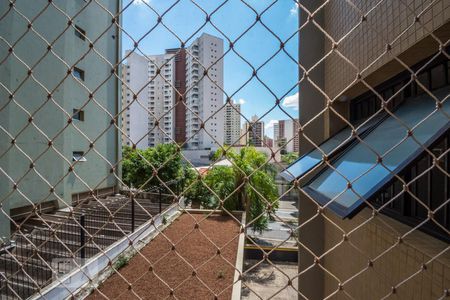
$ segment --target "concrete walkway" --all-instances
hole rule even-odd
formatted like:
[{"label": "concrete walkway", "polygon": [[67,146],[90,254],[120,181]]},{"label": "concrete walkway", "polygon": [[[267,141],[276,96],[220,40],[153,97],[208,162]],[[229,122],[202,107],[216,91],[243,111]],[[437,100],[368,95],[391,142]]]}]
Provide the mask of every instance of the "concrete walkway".
[{"label": "concrete walkway", "polygon": [[295,229],[298,225],[298,220],[297,197],[292,195],[283,197],[279,202],[279,208],[276,210],[275,215],[269,222],[268,229],[262,232],[254,231],[250,228],[248,230],[248,234],[258,245],[271,247],[292,248],[296,248],[296,240],[290,236],[292,229]]},{"label": "concrete walkway", "polygon": [[[242,290],[242,295],[241,299],[276,299],[282,300],[291,299],[297,299],[298,295],[296,290],[298,287],[298,282],[295,277],[298,272],[298,268],[297,264],[283,263],[277,263],[273,265],[267,263],[259,264],[256,268],[244,273],[244,278]],[[245,267],[247,270],[257,263],[257,261],[251,260],[246,260]],[[292,281],[292,286],[288,286],[289,279]]]}]

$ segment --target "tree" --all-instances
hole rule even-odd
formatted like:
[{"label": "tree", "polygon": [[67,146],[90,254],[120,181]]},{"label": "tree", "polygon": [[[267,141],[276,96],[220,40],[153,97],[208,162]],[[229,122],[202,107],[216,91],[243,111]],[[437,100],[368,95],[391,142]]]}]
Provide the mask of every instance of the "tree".
[{"label": "tree", "polygon": [[155,147],[144,149],[146,150],[137,149],[133,149],[129,147],[124,147],[123,152],[122,171],[123,169],[123,181],[128,185],[129,185],[146,190],[154,186],[160,185],[162,182],[166,183],[172,180],[182,180],[184,173],[182,159],[177,146],[174,144],[160,144]]},{"label": "tree", "polygon": [[[223,200],[222,208],[229,210],[245,210],[246,214],[247,222],[252,222],[252,229],[261,231],[267,228],[269,217],[269,213],[278,207],[278,194],[274,179],[273,168],[266,163],[267,157],[253,147],[244,147],[237,153],[230,149],[225,153],[221,150],[217,151],[214,156],[215,161],[226,158],[232,162],[233,167],[221,166],[213,167],[202,179],[196,183],[192,190],[192,199],[200,200],[203,207],[216,208],[221,208],[220,200]],[[206,187],[214,191],[217,196],[210,192]]]},{"label": "tree", "polygon": [[293,163],[294,161],[298,159],[298,153],[294,152],[292,152],[285,154],[281,155],[281,161],[286,164],[289,165]]}]

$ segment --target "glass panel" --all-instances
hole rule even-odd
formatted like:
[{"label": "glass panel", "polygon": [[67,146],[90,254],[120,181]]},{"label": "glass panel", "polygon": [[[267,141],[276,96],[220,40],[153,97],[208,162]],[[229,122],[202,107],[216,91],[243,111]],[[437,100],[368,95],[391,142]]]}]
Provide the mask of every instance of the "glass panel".
[{"label": "glass panel", "polygon": [[[319,164],[322,160],[322,152],[317,149],[315,149],[301,157],[287,168],[281,175],[283,178],[289,181],[293,181],[294,179],[302,176]],[[351,127],[346,127],[335,135],[320,145],[318,146],[325,154],[329,155],[346,145],[351,139]],[[358,133],[361,136],[384,118],[386,114],[377,114],[376,116],[362,124],[355,125]],[[344,144],[342,143],[348,139]]]},{"label": "glass panel", "polygon": [[432,89],[437,89],[443,87],[446,83],[445,65],[443,64],[441,64],[431,69],[431,81]]},{"label": "glass panel", "polygon": [[[406,138],[406,128],[399,123],[396,118],[390,117],[385,120],[364,138],[364,144],[358,143],[351,148],[333,164],[337,171],[329,168],[316,177],[309,185],[307,191],[311,189],[325,197],[331,199],[343,209],[347,211],[343,216],[349,213],[363,202],[362,198],[367,199],[391,179],[394,173],[398,172],[422,152],[422,147],[410,137]],[[436,104],[429,96],[423,95],[407,102],[396,111],[396,117],[410,128],[416,125],[430,114],[428,118],[417,126],[414,131],[414,137],[421,144],[428,145],[450,126],[448,118],[442,111],[434,111]],[[434,93],[439,98],[446,97],[448,89]],[[446,113],[450,113],[450,102],[446,101],[443,105],[443,109]],[[384,154],[383,164],[377,163],[377,157],[374,153]],[[352,189],[347,188],[348,182],[352,183]],[[398,144],[392,151],[388,151]],[[365,144],[371,146],[371,150]],[[391,137],[386,140],[386,136]]]},{"label": "glass panel", "polygon": [[[446,195],[446,175],[438,167],[434,167],[431,171],[431,209],[435,210],[447,200]],[[435,146],[432,150],[433,154],[437,157],[441,157],[444,153],[446,148],[445,141],[444,139],[442,142]],[[445,221],[445,207],[441,207],[435,214],[435,220],[441,224],[445,226],[444,219]],[[445,170],[445,157],[442,158],[439,164],[440,167]]]},{"label": "glass panel", "polygon": [[424,173],[429,167],[429,158],[426,154],[417,164],[417,172],[416,176],[420,176],[415,183],[415,196],[423,203],[420,203],[414,199],[415,205],[415,210],[413,216],[423,219],[427,217],[427,208],[423,205],[429,206],[429,172]]}]

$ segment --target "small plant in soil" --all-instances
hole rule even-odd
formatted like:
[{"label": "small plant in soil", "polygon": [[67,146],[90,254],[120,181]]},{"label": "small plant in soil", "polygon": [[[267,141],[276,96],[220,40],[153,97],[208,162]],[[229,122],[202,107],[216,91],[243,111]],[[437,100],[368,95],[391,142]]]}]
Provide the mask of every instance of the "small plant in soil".
[{"label": "small plant in soil", "polygon": [[223,279],[225,276],[225,274],[223,270],[219,270],[217,277],[219,279]]},{"label": "small plant in soil", "polygon": [[123,267],[127,265],[129,261],[129,258],[128,258],[124,256],[120,256],[116,261],[114,264],[114,268],[117,270],[118,270]]},{"label": "small plant in soil", "polygon": [[163,214],[162,220],[162,224],[165,225],[168,223],[167,217],[164,215]]}]

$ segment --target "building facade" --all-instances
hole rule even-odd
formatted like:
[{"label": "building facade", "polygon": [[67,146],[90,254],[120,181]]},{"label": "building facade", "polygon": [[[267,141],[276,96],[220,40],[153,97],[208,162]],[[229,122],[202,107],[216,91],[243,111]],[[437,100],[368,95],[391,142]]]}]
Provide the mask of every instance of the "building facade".
[{"label": "building facade", "polygon": [[204,33],[187,48],[186,63],[186,131],[187,147],[191,149],[212,149],[217,148],[224,143],[224,110],[220,109],[223,105],[223,79],[224,69],[222,55],[223,57],[223,40],[217,37]]},{"label": "building facade", "polygon": [[274,122],[273,129],[274,132],[273,139],[275,142],[279,140],[279,124],[277,121],[275,124]]},{"label": "building facade", "polygon": [[284,152],[288,153],[293,152],[299,152],[299,134],[298,130],[299,126],[298,119],[289,119],[287,120],[279,120],[277,126],[277,145],[282,148]]},{"label": "building facade", "polygon": [[241,123],[240,104],[227,103],[225,107],[224,126],[224,145],[240,145]]},{"label": "building facade", "polygon": [[167,49],[165,54],[159,55],[143,55],[130,51],[126,52],[127,62],[126,82],[128,85],[125,103],[129,103],[129,107],[126,132],[131,140],[141,149],[154,146],[161,143],[177,143],[188,149],[206,149],[217,148],[224,140],[224,111],[219,109],[223,104],[223,62],[220,58],[223,54],[223,41],[219,38],[207,34],[203,34],[186,49]]},{"label": "building facade", "polygon": [[174,49],[167,49],[166,53],[174,55],[174,91],[173,89],[174,97],[174,103],[175,107],[174,112],[174,138],[175,142],[182,146],[186,140],[186,100],[185,96],[186,90],[186,53],[185,49],[176,48]]},{"label": "building facade", "polygon": [[245,126],[244,130],[245,136],[245,145],[257,147],[264,147],[264,139],[265,133],[264,122],[260,120],[259,121],[256,115],[252,117],[251,121],[246,123]]},{"label": "building facade", "polygon": [[[448,121],[438,109],[434,114],[433,125],[423,129],[422,134],[434,137],[425,143],[429,150],[419,149],[408,158],[407,150],[417,144],[413,143],[404,148],[401,154],[391,160],[402,164],[391,172],[409,184],[410,191],[405,193],[399,180],[391,179],[381,180],[381,173],[373,177],[365,187],[357,186],[358,179],[351,183],[353,189],[366,189],[376,182],[381,183],[364,194],[365,201],[348,192],[330,202],[348,201],[354,208],[330,204],[320,211],[319,206],[327,203],[334,192],[323,192],[324,187],[340,191],[347,188],[331,168],[323,165],[320,174],[295,174],[301,182],[303,191],[299,197],[299,224],[307,224],[301,227],[298,234],[303,247],[299,247],[299,291],[309,299],[322,299],[337,291],[332,299],[348,299],[345,293],[356,299],[379,299],[389,294],[399,299],[437,299],[446,294],[450,285],[450,253],[444,250],[448,247],[449,208],[447,203],[449,183],[448,177],[433,166],[431,152],[438,156],[448,150]],[[375,1],[366,1],[356,4],[363,14],[368,13],[359,26],[354,25],[362,20],[358,11],[343,3],[333,2],[325,6],[314,15],[314,20],[322,29],[309,22],[305,11],[300,10],[299,19],[301,25],[299,53],[300,64],[307,70],[316,65],[307,80],[300,83],[300,124],[308,124],[302,132],[300,153],[308,157],[322,156],[308,140],[312,140],[324,149],[337,147],[334,141],[352,136],[348,124],[358,125],[365,121],[372,131],[365,131],[364,141],[384,154],[387,146],[397,139],[401,141],[405,133],[394,117],[380,115],[382,122],[370,121],[372,116],[383,113],[382,100],[387,102],[383,106],[405,120],[410,120],[412,128],[422,120],[413,116],[425,118],[424,111],[432,112],[435,104],[428,92],[434,93],[440,101],[448,95],[450,83],[450,64],[446,55],[439,55],[439,51],[449,51],[438,42],[450,39],[450,3],[446,1],[415,1],[407,4],[400,1],[385,2],[375,5]],[[377,158],[359,143],[349,144],[343,143],[347,153],[339,157],[328,151],[328,162],[345,176],[351,171],[341,169],[346,163],[351,162],[353,174],[363,169],[364,161],[378,167]],[[315,11],[325,1],[301,1],[309,11]],[[334,52],[321,64],[315,65],[334,48],[339,50],[353,66]],[[449,156],[445,154],[440,163],[443,170],[449,171]],[[322,28],[336,41],[347,35],[339,44],[332,45],[329,39],[324,36]],[[321,255],[333,247],[337,247],[319,259],[310,253]],[[421,70],[416,79],[411,77],[411,73],[405,66],[414,72]],[[376,135],[384,143],[377,144],[372,140]],[[432,215],[434,224],[424,223]],[[398,137],[388,130],[399,129]],[[443,130],[438,134],[433,131],[442,125]],[[380,210],[376,215],[369,205]],[[356,68],[364,71],[358,75]],[[327,109],[327,105],[332,105],[333,110]],[[300,159],[296,164],[306,163]]]},{"label": "building facade", "polygon": [[161,55],[153,55],[145,56],[130,51],[126,52],[127,59],[125,75],[125,93],[126,100],[122,102],[129,105],[124,112],[126,115],[126,121],[125,128],[130,140],[124,142],[136,144],[138,148],[143,149],[154,146],[161,143],[169,143],[174,141],[175,135],[175,109],[173,109],[176,98],[176,94],[173,88],[175,81],[175,63],[174,55],[169,53]]},{"label": "building facade", "polygon": [[[6,42],[0,42],[0,53],[9,53],[7,43],[14,46],[13,54],[3,58],[0,68],[0,126],[3,130],[0,134],[0,167],[3,171],[0,175],[0,196],[2,200],[2,210],[12,218],[18,220],[37,208],[52,209],[73,205],[83,198],[100,193],[113,193],[117,186],[117,169],[110,169],[119,161],[121,137],[114,124],[120,126],[120,120],[110,118],[120,112],[120,85],[117,76],[111,76],[111,67],[118,64],[120,53],[120,33],[117,26],[111,26],[111,16],[105,9],[114,14],[120,12],[120,1],[107,1],[102,4],[106,7],[92,6],[87,10],[82,9],[85,3],[80,1],[58,1],[58,8],[65,13],[46,8],[49,1],[21,1],[14,1],[14,11],[6,1],[0,2],[0,13],[3,17],[0,34]],[[2,213],[0,219],[0,237],[10,236],[10,220]],[[33,20],[39,13],[39,17],[32,25],[34,30],[40,33],[40,37],[27,28],[28,20]],[[78,15],[69,26],[65,15]],[[52,52],[59,54],[59,58],[52,54],[43,39],[52,43]],[[103,56],[90,51],[89,43],[95,40],[95,50]],[[27,66],[34,66],[32,73],[35,80],[30,80]],[[11,91],[16,91],[10,99]],[[116,70],[116,74],[120,75],[120,70]],[[22,62],[13,57],[18,56]],[[102,157],[94,151],[101,153]]]}]

